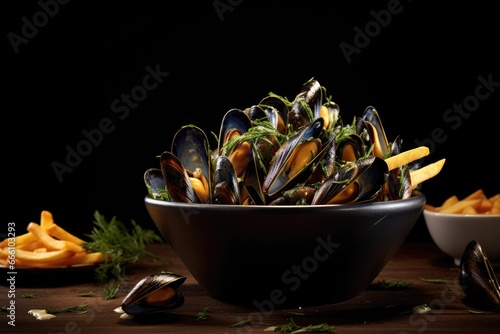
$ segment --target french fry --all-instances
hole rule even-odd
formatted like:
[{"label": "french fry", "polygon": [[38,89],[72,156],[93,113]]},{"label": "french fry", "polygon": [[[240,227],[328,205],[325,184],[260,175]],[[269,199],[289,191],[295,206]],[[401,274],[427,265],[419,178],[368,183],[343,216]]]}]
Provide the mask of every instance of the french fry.
[{"label": "french fry", "polygon": [[[16,249],[16,260],[18,259],[24,263],[28,264],[29,263],[33,264],[40,263],[49,263],[58,261],[69,258],[75,254],[73,251],[66,249],[57,250],[53,251],[41,252],[34,252]],[[9,248],[3,248],[1,252],[6,254]]]},{"label": "french fry", "polygon": [[485,213],[489,211],[493,208],[493,202],[487,198],[484,199],[483,198],[477,209],[478,213]]},{"label": "french fry", "polygon": [[441,170],[444,164],[446,159],[443,159],[425,166],[417,170],[410,171],[410,175],[412,188],[415,188],[419,184],[433,177],[438,174]]},{"label": "french fry", "polygon": [[478,214],[478,210],[473,206],[466,206],[466,207],[462,209],[461,214],[474,214],[472,215]]},{"label": "french fry", "polygon": [[442,213],[463,214],[475,215],[480,214],[500,214],[500,193],[490,197],[487,197],[483,189],[478,189],[461,199],[459,199],[455,194],[447,198],[440,207],[436,207],[426,204],[425,210],[428,210]]},{"label": "french fry", "polygon": [[[94,253],[78,252],[72,256],[61,260],[50,262],[42,262],[32,265],[38,267],[43,267],[45,268],[50,267],[54,267],[58,266],[62,267],[80,265],[85,265],[96,264],[104,262],[104,254],[99,252]],[[25,264],[21,262],[21,264]]]},{"label": "french fry", "polygon": [[54,224],[53,216],[51,212],[44,210],[41,213],[40,222],[40,226],[45,229],[46,229]]},{"label": "french fry", "polygon": [[42,243],[37,239],[31,242],[27,243],[25,243],[20,245],[16,245],[15,247],[16,249],[20,249],[28,251],[34,251],[34,250],[39,248],[44,247],[43,243]]},{"label": "french fry", "polygon": [[475,199],[484,199],[486,198],[486,194],[485,196],[483,189],[478,189],[464,198],[463,198],[464,200]]},{"label": "french fry", "polygon": [[470,199],[466,200],[461,200],[454,204],[449,206],[449,207],[439,210],[440,213],[460,213],[467,207],[471,207],[475,209],[479,206],[482,200],[480,199]]},{"label": "french fry", "polygon": [[85,241],[81,239],[70,233],[58,225],[54,223],[45,229],[49,235],[60,240],[65,240],[70,241],[78,245],[82,245]]},{"label": "french fry", "polygon": [[403,152],[385,159],[386,164],[387,163],[389,171],[397,168],[424,157],[428,155],[430,152],[429,148],[425,146],[422,146]]},{"label": "french fry", "polygon": [[[18,245],[19,246],[30,243],[37,240],[37,237],[30,232],[29,232],[22,234],[15,237],[15,241],[14,242],[17,248]],[[9,238],[7,238],[1,241],[0,244],[0,248],[8,247]]]},{"label": "french fry", "polygon": [[493,196],[489,197],[489,200],[493,201],[491,202],[496,202],[500,201],[500,193],[497,194]]},{"label": "french fry", "polygon": [[28,224],[27,232],[14,238],[6,239],[0,241],[0,264],[9,265],[12,261],[12,247],[15,247],[15,261],[16,267],[33,267],[42,268],[94,264],[105,262],[105,255],[99,252],[87,253],[82,245],[85,241],[67,231],[55,223],[52,214],[48,211],[44,210],[41,214],[40,219],[40,224],[32,222]]},{"label": "french fry", "polygon": [[441,209],[443,209],[449,207],[449,206],[454,204],[458,202],[459,200],[457,196],[456,195],[452,195],[444,201],[440,208]]},{"label": "french fry", "polygon": [[436,207],[427,203],[424,206],[425,210],[429,211],[436,212],[438,211]]},{"label": "french fry", "polygon": [[44,230],[41,226],[33,222],[28,225],[28,231],[33,233],[49,250],[69,250],[73,252],[80,252],[84,250],[81,246],[70,241],[64,240],[59,240],[54,238],[48,234],[46,230]]}]

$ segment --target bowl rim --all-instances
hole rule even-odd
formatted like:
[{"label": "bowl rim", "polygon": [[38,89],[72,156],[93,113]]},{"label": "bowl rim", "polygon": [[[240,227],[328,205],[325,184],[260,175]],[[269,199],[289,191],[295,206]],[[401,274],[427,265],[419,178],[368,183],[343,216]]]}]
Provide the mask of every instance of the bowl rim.
[{"label": "bowl rim", "polygon": [[324,210],[329,209],[350,210],[364,208],[373,208],[386,207],[415,204],[422,202],[425,203],[426,199],[425,194],[418,192],[413,196],[406,199],[402,199],[382,201],[360,202],[344,204],[307,205],[250,205],[228,204],[211,204],[193,203],[175,202],[152,198],[149,194],[145,195],[144,200],[146,204],[168,207],[176,207],[190,209],[197,209],[201,208],[211,210],[239,210],[243,211],[252,210],[273,210],[277,211],[284,210]]},{"label": "bowl rim", "polygon": [[[450,213],[442,213],[434,211],[424,208],[423,213],[425,215],[431,215],[437,217],[441,217],[454,218],[461,217],[470,219],[473,218],[479,219],[496,218],[500,218],[500,214],[472,214]],[[435,208],[438,209],[440,208]]]}]

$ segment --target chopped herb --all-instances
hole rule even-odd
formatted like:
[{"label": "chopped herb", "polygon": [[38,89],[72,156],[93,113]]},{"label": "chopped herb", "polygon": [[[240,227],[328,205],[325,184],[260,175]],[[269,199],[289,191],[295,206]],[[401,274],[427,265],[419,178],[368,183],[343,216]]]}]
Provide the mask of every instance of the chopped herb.
[{"label": "chopped herb", "polygon": [[485,312],[475,310],[471,310],[469,309],[466,311],[472,314],[481,314]]},{"label": "chopped herb", "polygon": [[265,331],[272,331],[276,332],[296,334],[301,333],[327,332],[333,332],[335,327],[326,323],[315,325],[301,326],[295,323],[291,317],[289,323],[272,326],[265,329]]},{"label": "chopped herb", "polygon": [[112,282],[114,283],[109,283],[104,286],[104,298],[105,300],[109,300],[115,298],[120,286],[120,284],[116,282]]},{"label": "chopped herb", "polygon": [[379,289],[387,290],[396,289],[404,289],[411,288],[414,284],[410,282],[400,281],[391,281],[381,280],[371,286],[372,288]]},{"label": "chopped herb", "polygon": [[296,312],[288,311],[283,313],[288,316],[297,315],[301,316],[306,315],[302,312]]},{"label": "chopped herb", "polygon": [[231,152],[234,148],[234,147],[245,141],[253,142],[258,139],[264,139],[268,136],[274,136],[278,140],[280,145],[289,138],[279,132],[269,121],[259,120],[253,120],[254,125],[248,131],[244,133],[239,136],[234,136],[223,145],[222,149],[224,153]]},{"label": "chopped herb", "polygon": [[87,235],[91,240],[90,242],[85,242],[83,246],[87,252],[102,252],[105,256],[105,261],[97,266],[95,270],[97,280],[101,282],[107,282],[112,276],[120,281],[125,280],[123,272],[125,265],[135,263],[145,256],[149,256],[155,259],[160,259],[161,257],[146,250],[146,244],[159,243],[164,241],[155,231],[141,228],[134,220],[131,220],[131,227],[130,229],[122,222],[115,217],[108,221],[96,210],[94,214],[95,221],[95,225],[91,233]]},{"label": "chopped herb", "polygon": [[90,297],[95,296],[95,295],[93,291],[89,291],[89,292],[79,294],[76,296],[83,297]]},{"label": "chopped herb", "polygon": [[25,294],[21,295],[21,298],[35,298],[35,295],[33,294]]},{"label": "chopped herb", "polygon": [[197,314],[197,320],[206,320],[210,315],[210,311],[208,307],[205,307],[204,309]]},{"label": "chopped herb", "polygon": [[232,327],[243,327],[249,325],[250,325],[251,321],[250,319],[245,319],[247,320],[243,320],[238,322],[231,325],[229,326]]},{"label": "chopped herb", "polygon": [[57,309],[46,309],[46,312],[50,314],[64,313],[73,312],[80,312],[85,311],[88,306],[88,304],[83,304],[81,305],[80,305],[68,307]]},{"label": "chopped herb", "polygon": [[448,283],[448,281],[444,279],[431,279],[421,278],[419,279],[425,282],[437,284],[444,284]]}]

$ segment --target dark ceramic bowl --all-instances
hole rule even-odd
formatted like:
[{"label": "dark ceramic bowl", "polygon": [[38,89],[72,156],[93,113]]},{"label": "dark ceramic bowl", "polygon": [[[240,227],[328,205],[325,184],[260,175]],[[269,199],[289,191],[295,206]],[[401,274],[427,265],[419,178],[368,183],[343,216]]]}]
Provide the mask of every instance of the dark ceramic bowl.
[{"label": "dark ceramic bowl", "polygon": [[145,198],[145,205],[156,226],[197,281],[215,298],[233,303],[250,305],[262,310],[336,303],[350,299],[358,295],[372,282],[403,243],[423,210],[425,203],[425,195],[419,195],[409,199],[392,201],[345,205],[305,206],[245,206],[177,203]]}]

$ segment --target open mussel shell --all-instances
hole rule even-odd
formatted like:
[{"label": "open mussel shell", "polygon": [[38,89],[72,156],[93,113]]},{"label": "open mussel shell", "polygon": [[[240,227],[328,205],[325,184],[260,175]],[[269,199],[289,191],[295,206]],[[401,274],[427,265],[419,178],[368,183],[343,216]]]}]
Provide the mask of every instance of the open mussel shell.
[{"label": "open mussel shell", "polygon": [[226,112],[222,120],[219,135],[218,151],[219,155],[224,154],[228,154],[231,152],[222,152],[224,146],[229,140],[235,136],[243,134],[247,132],[252,126],[251,120],[248,115],[244,111],[237,108],[233,108]]},{"label": "open mussel shell", "polygon": [[169,311],[178,308],[184,304],[184,296],[177,290],[185,281],[187,277],[170,272],[165,271],[157,274],[148,275],[139,281],[123,300],[121,304],[122,310],[127,314],[136,316]]},{"label": "open mussel shell", "polygon": [[386,135],[379,115],[376,109],[372,106],[368,106],[365,110],[363,114],[362,119],[365,123],[366,128],[367,128],[371,144],[374,146],[374,155],[379,157],[383,157],[387,155],[390,151],[389,143]]},{"label": "open mussel shell", "polygon": [[478,307],[487,309],[500,311],[500,286],[496,277],[490,261],[478,242],[473,240],[466,247],[460,262],[459,281],[462,289],[467,296],[466,300]]},{"label": "open mussel shell", "polygon": [[370,156],[359,160],[348,162],[335,173],[325,181],[315,193],[311,204],[315,205],[328,204],[338,204],[345,203],[369,201],[376,197],[383,187],[387,179],[387,166],[383,159],[374,156]]},{"label": "open mussel shell", "polygon": [[[188,173],[193,173],[197,171],[202,174],[207,183],[207,188],[211,189],[211,167],[209,142],[204,131],[200,128],[193,125],[187,125],[178,130],[173,139],[171,150],[172,154],[176,156],[184,169],[186,169]],[[211,192],[208,192],[208,199],[201,202],[211,202],[210,198]]]},{"label": "open mussel shell", "polygon": [[[295,135],[288,140],[278,149],[273,158],[268,169],[268,172],[263,182],[262,188],[264,192],[271,197],[277,194],[288,186],[296,184],[300,180],[299,176],[304,172],[316,161],[321,158],[321,142],[319,139],[323,129],[323,119],[318,117],[315,121],[304,127]],[[315,145],[316,149],[312,150],[310,145]]]},{"label": "open mussel shell", "polygon": [[[269,118],[271,123],[275,126],[280,133],[286,134],[286,129],[288,118],[289,108],[286,102],[281,98],[277,96],[273,95],[268,95],[259,102],[259,106],[265,111]],[[278,113],[275,115],[275,111]]]},{"label": "open mussel shell", "polygon": [[166,189],[166,185],[161,169],[157,168],[151,168],[146,170],[144,174],[144,182],[147,188],[149,194],[152,198],[157,199],[161,199],[165,195],[163,195]]},{"label": "open mussel shell", "polygon": [[190,181],[188,173],[180,161],[172,152],[164,151],[160,156],[161,171],[165,182],[168,193],[172,201],[176,202],[195,203],[201,203],[200,199],[197,194]]},{"label": "open mussel shell", "polygon": [[296,131],[309,124],[314,120],[320,117],[320,111],[323,100],[323,89],[317,80],[313,79],[304,84],[301,91],[295,98],[290,109],[288,116],[288,124]]}]

